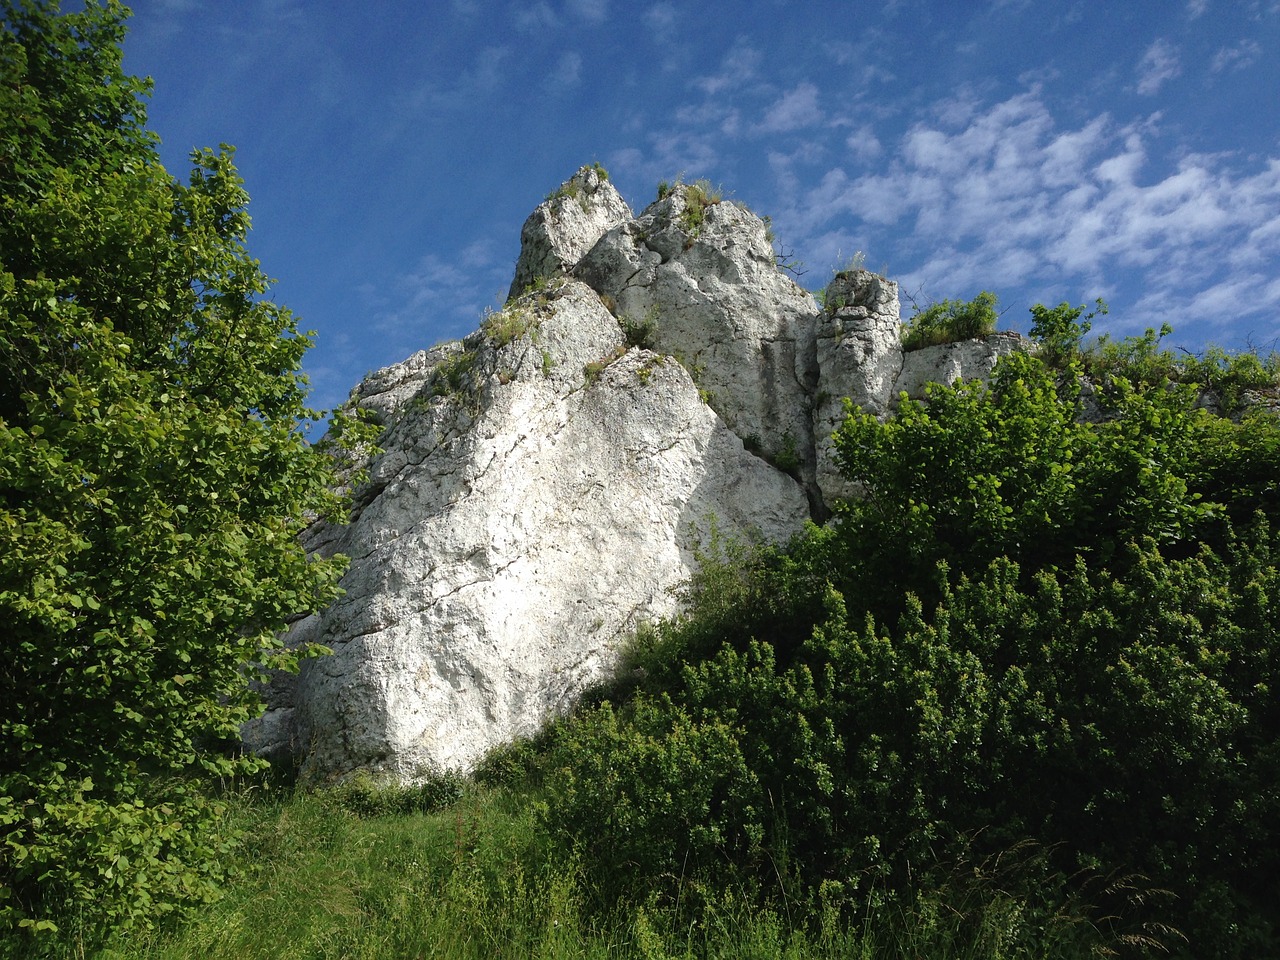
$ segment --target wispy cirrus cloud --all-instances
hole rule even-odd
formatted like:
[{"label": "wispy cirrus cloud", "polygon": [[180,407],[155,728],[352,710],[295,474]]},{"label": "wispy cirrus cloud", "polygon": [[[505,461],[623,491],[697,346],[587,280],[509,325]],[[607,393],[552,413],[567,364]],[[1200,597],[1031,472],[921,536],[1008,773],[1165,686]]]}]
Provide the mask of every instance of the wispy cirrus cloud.
[{"label": "wispy cirrus cloud", "polygon": [[1155,95],[1165,83],[1179,75],[1181,71],[1181,64],[1177,48],[1167,40],[1161,38],[1153,42],[1147,50],[1138,65],[1139,76],[1136,90],[1143,95]]},{"label": "wispy cirrus cloud", "polygon": [[692,85],[707,96],[715,96],[741,87],[753,80],[763,59],[762,53],[744,39],[738,39],[722,60],[717,71],[711,74],[696,77]]},{"label": "wispy cirrus cloud", "polygon": [[548,77],[548,82],[553,89],[562,91],[577,86],[580,80],[583,60],[581,55],[575,51],[567,51],[560,56]]},{"label": "wispy cirrus cloud", "polygon": [[643,17],[648,26],[658,39],[665,40],[672,36],[678,23],[678,17],[675,7],[669,2],[661,2],[653,5],[646,10]]},{"label": "wispy cirrus cloud", "polygon": [[550,4],[544,0],[530,4],[518,4],[512,7],[512,13],[513,21],[517,27],[522,30],[533,32],[555,29],[559,24],[559,18]]},{"label": "wispy cirrus cloud", "polygon": [[818,125],[825,119],[818,103],[819,97],[819,90],[813,83],[803,82],[783,94],[767,109],[761,122],[756,129],[759,133],[775,133],[793,131]]},{"label": "wispy cirrus cloud", "polygon": [[486,307],[494,304],[510,282],[509,267],[496,259],[490,240],[480,240],[467,245],[449,259],[433,253],[422,256],[412,270],[392,279],[390,283],[382,286],[367,285],[361,290],[371,309],[373,329],[386,336],[403,336],[414,344],[421,340],[419,331],[429,324],[448,331],[465,332],[473,328]]},{"label": "wispy cirrus cloud", "polygon": [[1262,50],[1260,44],[1251,39],[1246,38],[1231,46],[1222,48],[1216,52],[1210,64],[1211,72],[1218,73],[1230,70],[1244,69],[1252,65],[1261,54]]},{"label": "wispy cirrus cloud", "polygon": [[596,24],[603,23],[609,16],[609,0],[566,0],[566,8],[574,15],[590,23]]}]

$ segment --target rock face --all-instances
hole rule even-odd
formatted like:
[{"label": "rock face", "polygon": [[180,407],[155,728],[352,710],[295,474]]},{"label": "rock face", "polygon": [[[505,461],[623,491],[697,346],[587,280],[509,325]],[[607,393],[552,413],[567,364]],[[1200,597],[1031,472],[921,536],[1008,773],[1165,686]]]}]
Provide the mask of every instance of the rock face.
[{"label": "rock face", "polygon": [[713,410],[756,452],[773,462],[798,463],[807,482],[813,478],[811,403],[819,377],[813,330],[819,311],[813,297],[780,271],[762,220],[733,203],[711,202],[701,188],[679,185],[637,217],[608,231],[577,265],[575,273],[611,302],[628,327],[653,349],[676,356],[691,373]]},{"label": "rock face", "polygon": [[323,779],[361,768],[404,781],[444,768],[469,769],[493,746],[533,732],[613,668],[621,645],[639,623],[675,613],[674,588],[689,577],[712,524],[725,536],[784,541],[810,517],[821,519],[842,490],[828,438],[843,416],[844,396],[881,416],[891,413],[900,390],[919,396],[928,381],[985,375],[1020,339],[1008,335],[902,353],[896,284],[861,270],[838,275],[825,295],[825,309],[779,270],[763,222],[743,208],[682,184],[635,217],[598,168],[582,168],[526,221],[511,301],[467,339],[439,345],[365,378],[348,402],[373,411],[385,428],[350,525],[308,530],[308,549],[352,558],[340,602],[292,626],[290,640],[323,642],[334,654],[307,662],[299,676],[278,678],[267,691],[268,712],[244,730],[247,744],[265,754],[299,756],[305,776]]},{"label": "rock face", "polygon": [[632,211],[598,166],[587,166],[582,168],[534,211],[526,221],[521,232],[521,250],[509,296],[516,297],[539,278],[550,278],[564,273],[575,265],[607,230],[632,218]]}]

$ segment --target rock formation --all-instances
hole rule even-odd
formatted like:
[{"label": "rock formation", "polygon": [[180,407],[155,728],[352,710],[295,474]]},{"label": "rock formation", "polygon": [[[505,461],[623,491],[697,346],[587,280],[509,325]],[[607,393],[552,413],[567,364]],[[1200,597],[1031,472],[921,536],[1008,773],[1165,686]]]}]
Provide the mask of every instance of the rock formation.
[{"label": "rock formation", "polygon": [[246,743],[267,755],[295,754],[309,777],[326,779],[361,767],[405,781],[442,768],[470,768],[493,746],[534,731],[612,669],[621,645],[639,623],[675,613],[674,588],[688,578],[712,524],[725,536],[782,542],[844,492],[832,460],[831,433],[843,417],[843,397],[885,416],[901,390],[919,396],[927,382],[984,375],[1020,338],[1003,335],[903,354],[896,284],[862,270],[836,275],[821,306],[779,269],[763,222],[744,208],[680,183],[636,217],[598,168],[585,167],[536,209],[524,226],[512,299],[468,338],[440,345],[365,378],[348,403],[373,411],[385,429],[349,526],[316,525],[307,534],[308,549],[352,558],[340,602],[292,626],[292,641],[320,641],[334,651],[269,686],[267,714],[245,728]]}]

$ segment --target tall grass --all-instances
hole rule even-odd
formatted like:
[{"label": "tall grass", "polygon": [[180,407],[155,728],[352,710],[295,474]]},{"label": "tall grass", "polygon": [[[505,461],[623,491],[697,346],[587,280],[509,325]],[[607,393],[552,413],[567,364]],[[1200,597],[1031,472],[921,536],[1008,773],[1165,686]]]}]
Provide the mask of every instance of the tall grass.
[{"label": "tall grass", "polygon": [[[924,891],[910,908],[897,907],[851,920],[839,911],[775,900],[768,906],[728,890],[703,895],[706,905],[695,922],[679,905],[657,899],[600,910],[572,858],[553,848],[540,822],[537,798],[513,790],[472,787],[448,806],[435,812],[368,815],[368,802],[351,803],[351,794],[246,792],[236,798],[223,829],[245,835],[224,899],[184,923],[143,939],[117,943],[94,956],[116,960],[256,960],[352,960],[434,958],[452,960],[656,958],[857,958],[863,960],[897,957],[984,960],[1091,956],[1092,927],[1071,918],[1030,931],[1031,915],[1010,897]],[[69,936],[27,956],[85,957]]]}]

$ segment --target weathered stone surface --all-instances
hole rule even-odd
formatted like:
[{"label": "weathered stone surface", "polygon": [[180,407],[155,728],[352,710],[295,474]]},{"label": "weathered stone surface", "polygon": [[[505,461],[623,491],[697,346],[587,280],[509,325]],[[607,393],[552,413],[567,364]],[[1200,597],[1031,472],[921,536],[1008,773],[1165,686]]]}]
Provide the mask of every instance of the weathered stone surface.
[{"label": "weathered stone surface", "polygon": [[1026,348],[1026,340],[1015,332],[999,332],[980,338],[926,347],[903,354],[901,371],[893,384],[893,395],[895,399],[903,393],[914,399],[923,399],[927,385],[931,383],[951,385],[960,380],[987,379],[1000,358]]},{"label": "weathered stone surface", "polygon": [[439,345],[365,378],[349,402],[372,411],[385,429],[348,526],[315,525],[306,535],[308,550],[352,557],[340,602],[292,626],[291,641],[317,640],[335,651],[268,687],[269,712],[244,731],[248,745],[265,753],[299,755],[306,775],[321,779],[364,767],[404,781],[438,768],[470,768],[492,746],[532,732],[613,667],[619,647],[639,622],[674,613],[674,588],[691,574],[695,551],[712,522],[726,535],[784,541],[808,518],[823,520],[834,498],[849,495],[836,472],[830,435],[844,418],[844,397],[879,416],[891,415],[900,392],[921,396],[926,382],[983,376],[1022,339],[1005,334],[903,354],[897,284],[863,270],[837,274],[821,307],[779,268],[764,223],[744,208],[680,184],[636,218],[596,168],[584,167],[526,221],[511,301],[468,338]]},{"label": "weathered stone surface", "polygon": [[815,326],[816,357],[819,370],[819,382],[813,404],[813,425],[816,453],[816,481],[824,503],[829,506],[838,497],[848,496],[852,492],[837,471],[832,435],[845,419],[845,397],[874,416],[887,416],[895,394],[894,386],[903,370],[904,356],[901,345],[898,284],[864,270],[837,273],[824,293],[825,307]]},{"label": "weathered stone surface", "polygon": [[521,233],[521,250],[509,296],[516,297],[540,278],[553,278],[568,272],[605,232],[632,217],[632,210],[598,167],[584,166],[533,211],[523,226]]},{"label": "weathered stone surface", "polygon": [[[492,336],[471,337],[442,363],[468,365],[455,390],[438,363],[415,396],[394,409],[359,515],[348,527],[315,532],[327,550],[352,556],[343,598],[331,608],[294,626],[293,638],[326,643],[335,653],[307,663],[291,689],[279,681],[267,716],[247,732],[250,744],[266,751],[302,748],[307,773],[319,778],[366,766],[404,780],[437,767],[470,767],[489,747],[535,730],[609,670],[619,643],[639,622],[674,612],[672,588],[690,575],[694,549],[712,521],[726,534],[781,539],[798,529],[809,509],[799,484],[753,455],[702,400],[686,370],[675,361],[625,344],[622,329],[588,288],[572,282],[545,298],[523,297],[487,324],[488,330],[522,330],[504,345]],[[394,371],[380,371],[357,390],[357,397],[383,396],[373,384],[405,381]]]},{"label": "weathered stone surface", "polygon": [[698,189],[678,184],[669,195],[650,205],[640,216],[607,232],[576,267],[575,274],[610,300],[625,323],[653,349],[674,355],[690,370],[711,406],[740,437],[771,462],[797,463],[798,475],[812,477],[814,460],[810,408],[818,376],[813,330],[819,311],[813,297],[793,282],[778,266],[762,220],[733,202],[704,202]]}]

